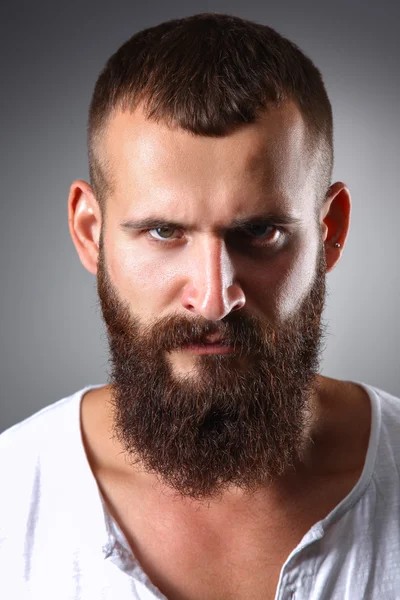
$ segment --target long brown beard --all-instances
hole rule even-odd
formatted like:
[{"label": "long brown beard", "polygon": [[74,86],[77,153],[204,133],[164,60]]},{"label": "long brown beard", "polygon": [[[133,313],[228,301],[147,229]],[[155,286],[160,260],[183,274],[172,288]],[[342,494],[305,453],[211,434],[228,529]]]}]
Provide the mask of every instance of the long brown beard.
[{"label": "long brown beard", "polygon": [[[276,328],[240,310],[217,322],[175,314],[145,326],[131,313],[128,305],[121,301],[108,276],[101,238],[97,282],[102,312],[107,329],[110,351],[112,401],[114,434],[121,444],[130,463],[158,476],[162,482],[180,495],[199,500],[214,498],[230,487],[235,486],[249,493],[286,472],[300,460],[308,439],[308,426],[310,419],[310,400],[315,390],[324,331],[321,316],[324,308],[326,267],[324,249],[321,244],[312,288],[293,318]],[[196,356],[195,374],[177,377],[168,360],[168,352],[189,343],[198,343],[205,334],[216,332],[227,338],[226,343],[238,349],[234,354]],[[239,356],[245,359],[245,368]]]}]

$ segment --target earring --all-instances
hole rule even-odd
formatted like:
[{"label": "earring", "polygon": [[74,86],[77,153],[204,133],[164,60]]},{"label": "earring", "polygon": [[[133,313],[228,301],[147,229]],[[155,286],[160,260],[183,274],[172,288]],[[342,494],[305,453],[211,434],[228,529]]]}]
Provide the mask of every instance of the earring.
[{"label": "earring", "polygon": [[341,244],[337,242],[337,244],[336,242],[334,246],[338,248],[342,247],[341,246]]}]

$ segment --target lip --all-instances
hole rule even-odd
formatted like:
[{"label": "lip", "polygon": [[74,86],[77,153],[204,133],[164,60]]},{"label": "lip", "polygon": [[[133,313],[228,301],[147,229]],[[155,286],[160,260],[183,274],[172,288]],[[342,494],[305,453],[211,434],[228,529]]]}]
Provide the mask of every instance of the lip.
[{"label": "lip", "polygon": [[184,350],[189,352],[193,354],[201,355],[210,354],[229,354],[234,352],[234,347],[216,343],[212,344],[208,343],[209,344],[197,345],[190,345],[184,346]]}]

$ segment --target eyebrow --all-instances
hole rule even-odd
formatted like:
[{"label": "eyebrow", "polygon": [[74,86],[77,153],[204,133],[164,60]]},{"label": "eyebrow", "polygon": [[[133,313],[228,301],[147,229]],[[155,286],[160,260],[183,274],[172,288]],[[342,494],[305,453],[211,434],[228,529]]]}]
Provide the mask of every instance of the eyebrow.
[{"label": "eyebrow", "polygon": [[[301,219],[295,217],[285,213],[273,212],[267,212],[254,215],[250,217],[234,219],[229,227],[218,228],[223,230],[240,229],[262,222],[267,222],[282,225],[293,225],[301,223]],[[195,226],[156,216],[150,216],[144,219],[123,221],[120,225],[121,229],[126,230],[137,230],[154,229],[162,227],[167,227],[177,229],[183,229],[187,231],[192,231],[196,229]]]}]

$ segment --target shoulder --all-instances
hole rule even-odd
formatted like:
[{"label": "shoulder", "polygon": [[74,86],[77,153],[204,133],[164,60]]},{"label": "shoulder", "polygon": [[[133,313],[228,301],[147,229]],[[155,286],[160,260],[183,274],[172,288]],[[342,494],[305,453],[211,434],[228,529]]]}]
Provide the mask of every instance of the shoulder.
[{"label": "shoulder", "polygon": [[[2,489],[0,496],[0,563],[10,565],[7,575],[16,585],[38,577],[41,589],[48,576],[58,578],[55,574],[58,568],[62,574],[69,573],[67,579],[73,581],[73,570],[79,546],[80,536],[86,525],[90,531],[89,540],[101,541],[104,535],[102,528],[102,506],[99,500],[97,486],[87,463],[81,435],[80,419],[81,401],[86,392],[96,386],[89,386],[44,408],[28,418],[5,431],[0,437],[0,478]],[[63,559],[60,563],[60,551]],[[26,597],[21,593],[18,597]]]},{"label": "shoulder", "polygon": [[[374,386],[368,386],[371,392],[372,402],[375,402],[377,415],[377,420],[379,424],[380,434],[380,444],[391,446],[400,450],[400,398],[386,391]],[[400,454],[396,453],[397,462],[400,463]]]},{"label": "shoulder", "polygon": [[372,420],[369,452],[367,457],[373,465],[373,480],[377,490],[380,490],[380,496],[385,499],[386,510],[395,511],[397,521],[399,517],[398,511],[400,491],[400,398],[384,390],[374,386],[364,384],[370,396],[373,416]]},{"label": "shoulder", "polygon": [[379,422],[380,428],[387,431],[388,434],[395,435],[400,438],[400,431],[399,427],[400,423],[400,397],[375,386],[363,383],[365,384],[362,384],[367,391],[370,397],[372,409],[376,414],[376,418]]},{"label": "shoulder", "polygon": [[66,468],[68,457],[73,454],[80,441],[80,430],[79,426],[80,402],[85,392],[94,386],[88,386],[71,395],[55,402],[8,429],[0,435],[0,479],[3,491],[0,497],[0,537],[5,528],[12,527],[12,516],[16,516],[21,524],[29,517],[29,512],[32,508],[32,504],[39,500],[42,490],[52,482],[54,475]]},{"label": "shoulder", "polygon": [[[89,395],[100,388],[107,387],[103,384],[90,384],[72,394],[67,396],[48,405],[23,420],[0,433],[0,452],[11,446],[25,441],[31,443],[32,441],[36,442],[35,446],[38,446],[54,433],[58,436],[59,430],[55,431],[49,428],[50,425],[57,425],[63,430],[66,424],[73,419],[79,418],[80,407],[83,397]],[[40,438],[37,433],[46,431],[46,436]]]},{"label": "shoulder", "polygon": [[[64,419],[69,417],[79,410],[79,402],[87,387],[67,397],[61,399],[43,408],[27,418],[9,428],[0,434],[0,469],[5,467],[6,462],[9,464],[12,456],[16,457],[29,448],[30,451],[28,455],[24,455],[25,460],[29,459],[29,456],[39,451],[41,447],[45,446],[49,438],[53,438],[54,431],[53,427],[57,425],[62,428],[65,422]],[[13,456],[9,453],[13,451]],[[8,460],[4,460],[7,455]]]},{"label": "shoulder", "polygon": [[374,392],[377,396],[381,405],[382,411],[382,415],[385,419],[389,419],[393,417],[398,420],[400,420],[400,397],[394,395],[377,387],[373,386],[369,386]]}]

